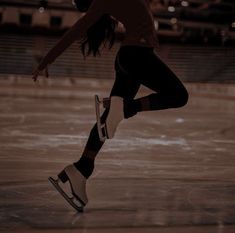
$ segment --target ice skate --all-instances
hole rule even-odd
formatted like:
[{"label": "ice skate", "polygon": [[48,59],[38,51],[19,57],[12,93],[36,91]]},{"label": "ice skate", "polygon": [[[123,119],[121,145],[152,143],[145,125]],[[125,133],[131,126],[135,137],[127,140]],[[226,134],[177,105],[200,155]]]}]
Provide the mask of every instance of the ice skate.
[{"label": "ice skate", "polygon": [[[73,207],[79,212],[83,212],[83,207],[87,204],[88,200],[86,192],[86,178],[78,171],[74,165],[69,165],[63,170],[58,175],[58,179],[54,179],[51,177],[49,177],[49,180],[60,193],[72,207]],[[64,183],[68,182],[66,181],[69,181],[72,197],[68,197],[70,196],[64,191],[60,185],[60,182]]]},{"label": "ice skate", "polygon": [[[113,96],[110,98],[104,98],[101,102],[98,97],[99,96],[95,95],[95,100],[96,114],[98,131],[100,140],[103,141],[113,138],[116,131],[117,127],[120,122],[120,121],[124,119],[123,102],[123,98],[122,98],[118,96]],[[101,122],[100,113],[100,105],[103,105],[103,108],[108,108],[109,106],[109,112],[105,122],[103,123]]]}]

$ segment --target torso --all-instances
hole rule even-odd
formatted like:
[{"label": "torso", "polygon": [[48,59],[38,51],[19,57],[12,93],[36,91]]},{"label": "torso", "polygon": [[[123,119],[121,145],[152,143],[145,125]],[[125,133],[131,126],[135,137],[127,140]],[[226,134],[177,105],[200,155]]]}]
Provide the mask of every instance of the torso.
[{"label": "torso", "polygon": [[158,47],[158,41],[154,25],[153,17],[148,4],[148,0],[106,0],[105,2],[107,13],[111,15],[123,24],[126,30],[126,34],[124,39],[122,42],[121,46],[130,45],[140,46],[145,47]]}]

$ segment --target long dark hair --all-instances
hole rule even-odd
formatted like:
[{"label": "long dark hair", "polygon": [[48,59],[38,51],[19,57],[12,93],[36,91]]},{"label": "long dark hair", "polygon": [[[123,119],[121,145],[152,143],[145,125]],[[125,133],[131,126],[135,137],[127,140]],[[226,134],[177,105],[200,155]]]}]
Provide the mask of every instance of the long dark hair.
[{"label": "long dark hair", "polygon": [[[103,43],[103,47],[107,47],[106,46],[107,41],[109,41],[109,49],[111,49],[115,41],[115,30],[118,25],[118,21],[113,18],[108,14],[104,14],[101,18],[90,27],[87,31],[86,36],[79,41],[81,51],[84,57],[84,60],[92,51],[94,58],[98,54],[100,57],[100,53],[99,48]],[[80,12],[87,12],[88,9],[91,4],[94,0],[73,0],[73,3],[77,8]],[[87,45],[88,47],[87,52],[86,49]]]},{"label": "long dark hair", "polygon": [[[92,51],[94,57],[98,56],[97,55],[97,53],[100,57],[100,52],[99,48],[103,43],[103,48],[107,46],[106,45],[107,41],[109,41],[109,49],[111,49],[115,41],[115,29],[118,24],[119,23],[108,14],[105,14],[87,30],[86,36],[80,41],[81,45],[80,48],[82,53],[84,57],[89,56]],[[87,52],[86,50],[87,47]]]}]

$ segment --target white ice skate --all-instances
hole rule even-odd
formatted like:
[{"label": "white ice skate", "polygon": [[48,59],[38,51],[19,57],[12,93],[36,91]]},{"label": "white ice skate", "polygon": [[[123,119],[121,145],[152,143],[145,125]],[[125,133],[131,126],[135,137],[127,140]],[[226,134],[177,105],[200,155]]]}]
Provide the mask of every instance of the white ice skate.
[{"label": "white ice skate", "polygon": [[[86,192],[86,179],[76,168],[73,164],[69,165],[62,170],[58,175],[58,179],[54,179],[51,177],[49,177],[49,180],[60,193],[68,202],[71,206],[75,208],[78,212],[83,212],[83,207],[87,204],[88,200]],[[62,188],[59,183],[60,182],[66,183],[64,182],[66,182],[69,181],[72,197],[69,197],[69,196]]]},{"label": "white ice skate", "polygon": [[[106,139],[110,139],[114,137],[118,124],[124,119],[123,102],[123,98],[122,98],[118,96],[113,96],[110,98],[104,98],[101,102],[96,94],[95,96],[96,118],[97,118],[97,125],[100,141],[105,141]],[[105,122],[101,124],[100,105],[103,105],[103,108],[107,108],[109,105],[109,110],[108,115]]]}]

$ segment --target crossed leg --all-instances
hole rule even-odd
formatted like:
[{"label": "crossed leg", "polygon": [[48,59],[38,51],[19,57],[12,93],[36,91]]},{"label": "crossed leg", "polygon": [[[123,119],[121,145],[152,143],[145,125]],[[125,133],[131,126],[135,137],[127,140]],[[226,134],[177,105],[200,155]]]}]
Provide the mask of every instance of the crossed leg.
[{"label": "crossed leg", "polygon": [[[149,53],[145,56],[140,56],[136,58],[132,55],[131,60],[126,55],[127,62],[122,64],[118,63],[118,59],[115,61],[116,77],[110,96],[118,96],[123,98],[124,104],[124,117],[127,118],[134,116],[138,112],[182,107],[188,102],[188,93],[185,87],[177,77],[161,59],[154,53]],[[97,128],[97,124],[95,124],[91,131],[83,153],[79,161],[74,164],[81,173],[87,178],[91,175],[94,168],[94,160],[104,143],[100,140]],[[149,88],[155,92],[151,94],[137,99],[134,99],[138,91],[141,84]],[[104,123],[107,117],[109,109],[107,108],[101,116],[101,122]]]}]

